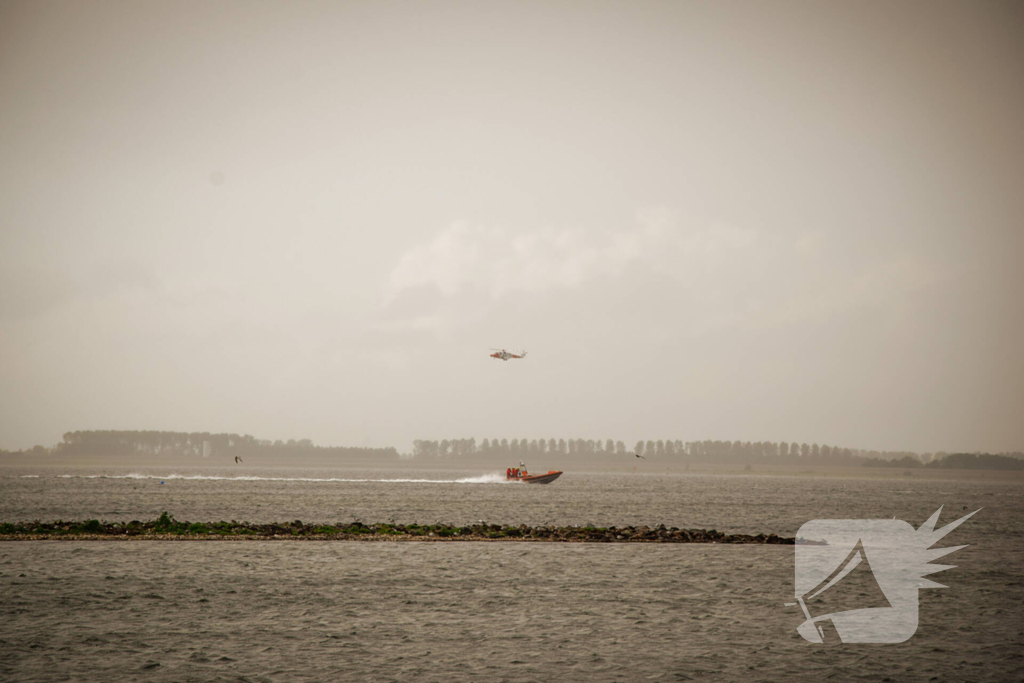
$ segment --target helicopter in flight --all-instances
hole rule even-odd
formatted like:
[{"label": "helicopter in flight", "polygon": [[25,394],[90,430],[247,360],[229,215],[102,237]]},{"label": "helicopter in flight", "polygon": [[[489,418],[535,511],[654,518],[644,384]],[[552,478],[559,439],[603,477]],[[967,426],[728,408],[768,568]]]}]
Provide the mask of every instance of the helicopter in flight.
[{"label": "helicopter in flight", "polygon": [[503,349],[490,349],[496,352],[489,355],[490,357],[506,361],[510,359],[520,359],[525,358],[526,354],[525,350],[517,354],[511,353]]}]

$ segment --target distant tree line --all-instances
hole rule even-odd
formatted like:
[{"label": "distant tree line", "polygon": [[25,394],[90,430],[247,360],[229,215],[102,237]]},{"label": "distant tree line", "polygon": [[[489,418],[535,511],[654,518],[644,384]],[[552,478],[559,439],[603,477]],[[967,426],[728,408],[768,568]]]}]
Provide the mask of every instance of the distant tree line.
[{"label": "distant tree line", "polygon": [[737,463],[763,462],[767,459],[779,462],[860,464],[864,459],[872,457],[889,459],[907,456],[918,458],[917,453],[866,451],[807,443],[769,442],[656,440],[638,441],[629,449],[623,441],[584,439],[485,439],[478,444],[472,439],[418,440],[413,442],[413,457],[446,457],[467,455],[532,456],[550,454],[582,457],[638,454],[646,458],[686,458],[696,462]]},{"label": "distant tree line", "polygon": [[522,457],[551,453],[572,455],[625,454],[627,450],[623,442],[585,440],[581,439],[532,439],[485,439],[478,445],[474,438],[469,439],[445,439],[440,441],[418,440],[413,441],[413,457],[454,457],[472,455]]},{"label": "distant tree line", "polygon": [[151,431],[92,430],[65,433],[61,442],[51,449],[37,446],[20,454],[35,455],[54,454],[92,456],[126,455],[179,456],[203,456],[205,447],[209,456],[244,457],[248,455],[270,455],[286,457],[290,455],[309,454],[343,457],[368,457],[397,460],[399,456],[396,448],[361,448],[316,446],[308,439],[271,441],[247,435],[202,432],[194,433]]},{"label": "distant tree line", "polygon": [[[454,458],[523,459],[550,456],[587,460],[612,457],[633,458],[634,453],[647,459],[698,464],[900,467],[913,468],[1023,470],[1024,453],[924,453],[852,449],[835,446],[790,442],[640,440],[629,449],[622,440],[566,439],[482,439],[414,440],[412,457],[425,459]],[[309,439],[272,441],[247,435],[201,432],[194,433],[149,431],[92,430],[64,433],[62,442],[51,448],[39,446],[22,451],[0,451],[0,455],[35,455],[58,454],[92,456],[116,455],[203,456],[205,446],[211,456],[271,455],[281,457],[304,454],[398,460],[399,454],[395,448],[317,447]]]},{"label": "distant tree line", "polygon": [[836,446],[791,442],[770,442],[653,440],[639,441],[628,450],[624,441],[583,439],[484,439],[478,444],[475,439],[417,440],[413,442],[413,458],[492,457],[523,459],[541,456],[564,456],[587,459],[637,454],[647,459],[671,459],[687,463],[751,465],[766,464],[817,466],[873,466],[996,469],[1024,469],[1024,453],[1019,452],[1000,455],[987,454],[973,455],[974,460],[963,457],[967,454],[926,453],[922,455],[905,451],[881,451],[845,448]]}]

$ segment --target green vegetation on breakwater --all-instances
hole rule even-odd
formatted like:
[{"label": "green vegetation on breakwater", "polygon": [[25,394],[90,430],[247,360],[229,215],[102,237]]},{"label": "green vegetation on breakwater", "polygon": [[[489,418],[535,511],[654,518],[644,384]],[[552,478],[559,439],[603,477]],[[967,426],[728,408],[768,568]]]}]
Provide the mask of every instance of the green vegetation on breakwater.
[{"label": "green vegetation on breakwater", "polygon": [[0,540],[52,538],[114,539],[162,539],[171,538],[212,539],[233,538],[267,539],[356,540],[521,540],[568,542],[606,542],[708,543],[759,544],[793,544],[795,539],[769,535],[726,534],[715,530],[669,528],[662,525],[651,527],[644,526],[606,527],[499,525],[482,522],[464,526],[441,524],[430,525],[381,523],[368,525],[360,522],[329,524],[306,524],[299,520],[283,523],[258,524],[245,522],[196,522],[178,521],[165,511],[157,520],[105,523],[94,519],[81,522],[64,522],[0,523]]}]

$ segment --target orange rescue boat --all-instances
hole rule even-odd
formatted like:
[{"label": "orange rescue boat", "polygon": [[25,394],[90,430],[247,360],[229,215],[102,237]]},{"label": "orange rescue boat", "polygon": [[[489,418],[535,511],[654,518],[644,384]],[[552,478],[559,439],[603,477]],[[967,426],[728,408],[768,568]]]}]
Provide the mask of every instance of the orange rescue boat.
[{"label": "orange rescue boat", "polygon": [[560,471],[549,471],[543,474],[530,474],[521,461],[519,468],[508,468],[506,472],[506,479],[509,481],[517,481],[527,483],[547,484],[558,478],[564,472]]}]

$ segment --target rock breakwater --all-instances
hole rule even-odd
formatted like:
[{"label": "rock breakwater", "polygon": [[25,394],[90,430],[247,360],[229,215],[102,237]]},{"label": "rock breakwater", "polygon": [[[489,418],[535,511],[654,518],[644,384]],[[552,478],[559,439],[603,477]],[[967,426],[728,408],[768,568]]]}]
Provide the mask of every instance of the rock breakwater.
[{"label": "rock breakwater", "polygon": [[166,512],[159,519],[146,522],[138,521],[108,523],[93,519],[80,522],[58,521],[54,522],[0,523],[0,540],[33,540],[52,539],[85,540],[256,540],[435,541],[526,541],[624,543],[719,543],[742,544],[793,544],[795,539],[772,534],[728,534],[713,530],[655,526],[629,526],[623,527],[502,525],[483,522],[467,525],[437,524],[408,524],[347,522],[334,524],[304,523],[300,520],[290,522],[261,524],[235,521],[207,522],[178,521]]}]

